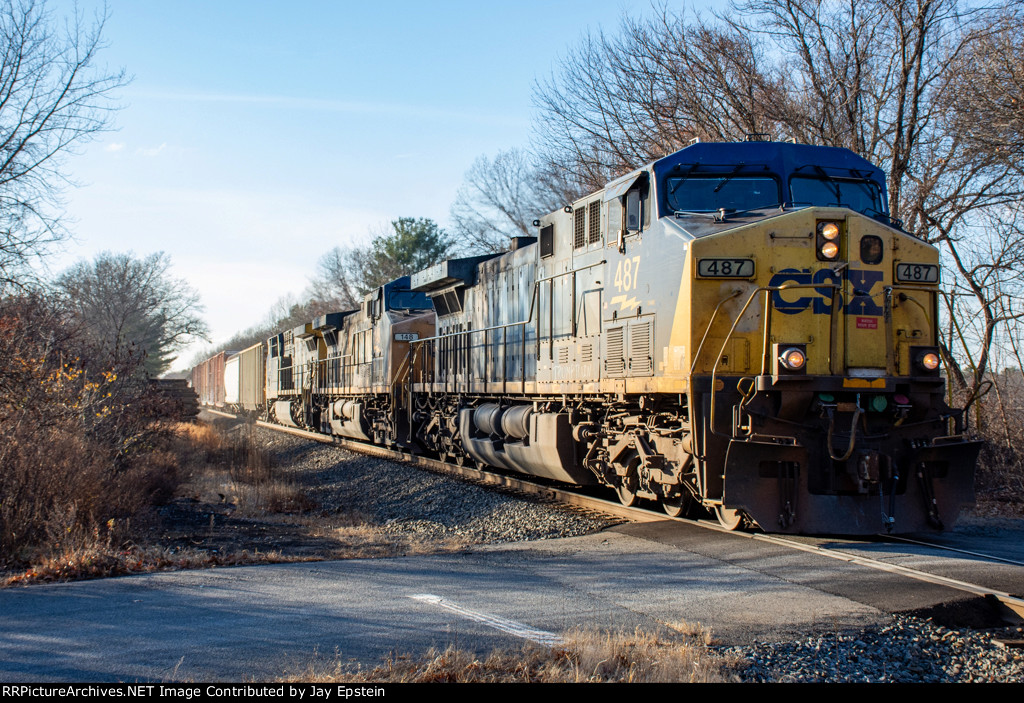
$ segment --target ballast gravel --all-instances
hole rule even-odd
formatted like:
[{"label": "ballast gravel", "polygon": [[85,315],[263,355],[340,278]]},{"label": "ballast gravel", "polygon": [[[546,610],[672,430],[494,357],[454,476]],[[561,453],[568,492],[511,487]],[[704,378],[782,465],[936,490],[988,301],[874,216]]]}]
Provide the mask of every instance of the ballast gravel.
[{"label": "ballast gravel", "polygon": [[486,488],[390,460],[363,455],[339,447],[324,445],[258,428],[266,447],[275,454],[277,463],[297,480],[307,485],[307,494],[318,504],[325,515],[340,514],[362,517],[381,534],[421,538],[426,541],[455,539],[470,544],[487,544],[577,536],[599,530],[622,521],[589,513],[564,505],[525,499],[511,493]]},{"label": "ballast gravel", "polygon": [[949,629],[919,618],[895,615],[891,623],[857,632],[838,633],[825,636],[811,636],[792,642],[760,643],[721,650],[721,654],[746,660],[736,676],[747,682],[910,683],[1024,683],[1024,650],[1016,646],[1023,635],[1019,629],[998,632]]}]

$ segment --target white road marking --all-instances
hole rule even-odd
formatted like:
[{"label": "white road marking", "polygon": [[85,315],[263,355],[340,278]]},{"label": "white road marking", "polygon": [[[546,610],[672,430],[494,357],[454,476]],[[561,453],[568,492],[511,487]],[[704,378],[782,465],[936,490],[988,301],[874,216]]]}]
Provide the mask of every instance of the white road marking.
[{"label": "white road marking", "polygon": [[489,626],[511,635],[525,639],[546,646],[554,646],[562,644],[562,640],[557,634],[532,628],[527,625],[493,615],[472,610],[461,606],[456,603],[433,594],[418,594],[409,596],[412,599],[440,607]]}]

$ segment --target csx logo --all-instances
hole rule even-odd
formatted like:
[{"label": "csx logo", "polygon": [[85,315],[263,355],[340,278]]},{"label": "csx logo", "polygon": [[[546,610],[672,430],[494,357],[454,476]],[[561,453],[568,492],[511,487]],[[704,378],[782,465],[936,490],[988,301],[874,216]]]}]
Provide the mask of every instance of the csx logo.
[{"label": "csx logo", "polygon": [[[805,284],[840,284],[845,280],[852,284],[852,297],[844,307],[841,293],[840,305],[846,313],[861,315],[883,315],[883,309],[878,299],[882,292],[883,272],[867,270],[846,270],[840,275],[829,269],[819,270],[812,274],[810,269],[785,269],[772,277],[769,283],[771,287],[784,285],[788,283]],[[829,314],[831,309],[833,289],[828,287],[820,288],[801,288],[773,292],[773,300],[775,309],[784,314],[798,314],[810,308],[813,314]]]}]

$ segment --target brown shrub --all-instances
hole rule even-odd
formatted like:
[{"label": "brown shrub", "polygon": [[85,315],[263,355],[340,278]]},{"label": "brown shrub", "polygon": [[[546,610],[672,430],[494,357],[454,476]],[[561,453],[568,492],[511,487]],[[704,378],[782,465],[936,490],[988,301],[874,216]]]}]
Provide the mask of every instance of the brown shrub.
[{"label": "brown shrub", "polygon": [[139,360],[127,356],[102,366],[94,359],[75,354],[77,341],[74,333],[53,306],[40,296],[0,299],[0,389],[0,568],[13,568],[88,545],[90,540],[102,542],[123,538],[128,519],[156,501],[169,497],[175,483],[176,461],[165,449],[168,432],[164,401],[137,372]]}]

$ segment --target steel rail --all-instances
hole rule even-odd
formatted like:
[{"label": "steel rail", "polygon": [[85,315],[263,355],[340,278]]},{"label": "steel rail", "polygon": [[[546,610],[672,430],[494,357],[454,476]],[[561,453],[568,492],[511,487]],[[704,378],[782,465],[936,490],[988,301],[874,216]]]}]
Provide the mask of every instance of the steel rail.
[{"label": "steel rail", "polygon": [[1003,615],[1017,622],[1024,622],[1024,599],[1009,593],[908,567],[892,564],[868,557],[839,552],[835,550],[814,545],[800,543],[780,536],[754,533],[743,535],[753,539],[764,541],[800,551],[819,554],[826,557],[862,566],[880,571],[899,575],[923,582],[939,585],[980,596],[997,601],[1003,609]]},{"label": "steel rail", "polygon": [[987,554],[976,552],[925,541],[902,537],[894,535],[886,535],[885,538],[890,541],[926,546],[935,549],[953,552],[981,558],[986,560],[997,561],[1016,566],[1024,566],[1024,562],[1014,560]]},{"label": "steel rail", "polygon": [[[1024,598],[986,587],[867,557],[845,553],[811,544],[805,544],[779,536],[760,533],[750,533],[728,530],[714,522],[671,517],[648,509],[624,506],[618,503],[540,484],[524,479],[446,463],[439,460],[300,429],[262,421],[257,421],[258,426],[319,442],[338,446],[361,453],[402,462],[486,484],[505,488],[597,511],[636,522],[677,521],[740,538],[746,538],[818,555],[860,566],[993,599],[1002,606],[1004,616],[1024,623]],[[950,550],[1015,564],[1017,562],[951,548]],[[238,417],[225,412],[202,408],[210,413],[233,419]],[[932,547],[937,545],[917,542]]]}]

